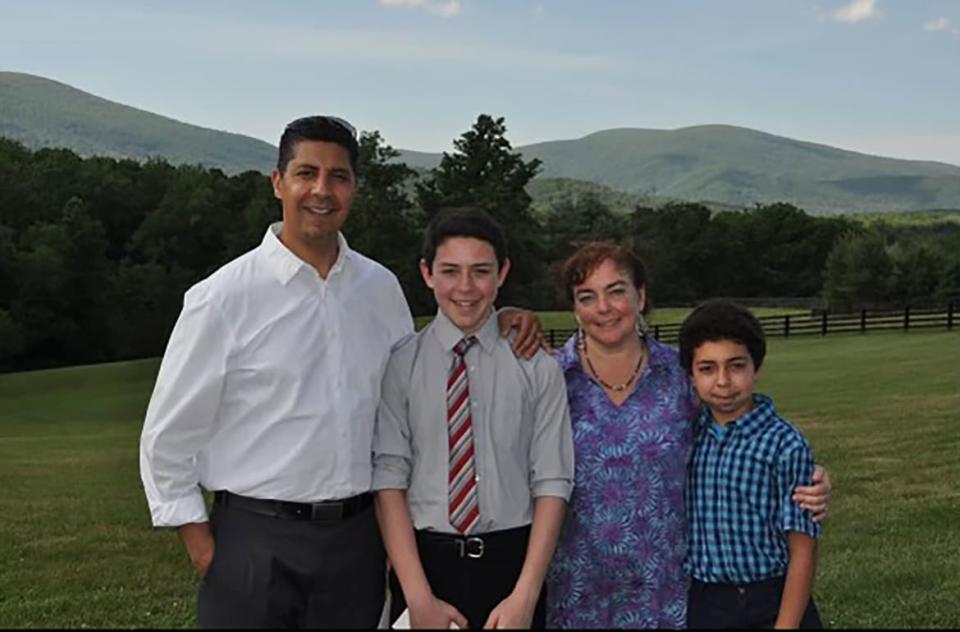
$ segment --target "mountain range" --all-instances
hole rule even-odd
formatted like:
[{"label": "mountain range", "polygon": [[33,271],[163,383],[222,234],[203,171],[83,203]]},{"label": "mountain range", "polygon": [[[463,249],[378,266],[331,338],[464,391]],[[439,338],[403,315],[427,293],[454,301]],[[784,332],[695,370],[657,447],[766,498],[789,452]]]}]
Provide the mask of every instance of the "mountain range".
[{"label": "mountain range", "polygon": [[[592,189],[616,200],[675,200],[704,201],[741,207],[777,201],[790,202],[812,213],[960,208],[960,167],[943,163],[895,159],[869,155],[727,125],[704,125],[671,130],[624,128],[599,131],[577,139],[543,142],[515,148],[527,159],[538,158],[543,163],[537,185],[530,187],[537,200],[556,198],[559,188],[578,190]],[[197,163],[234,173],[251,169],[269,172],[275,160],[276,148],[268,143],[247,136],[195,126],[97,97],[62,83],[23,73],[0,72],[0,134],[32,147],[66,147],[84,156],[97,155],[142,159],[161,157],[173,163]],[[442,154],[402,150],[400,159],[415,167],[430,169],[439,163]]]}]

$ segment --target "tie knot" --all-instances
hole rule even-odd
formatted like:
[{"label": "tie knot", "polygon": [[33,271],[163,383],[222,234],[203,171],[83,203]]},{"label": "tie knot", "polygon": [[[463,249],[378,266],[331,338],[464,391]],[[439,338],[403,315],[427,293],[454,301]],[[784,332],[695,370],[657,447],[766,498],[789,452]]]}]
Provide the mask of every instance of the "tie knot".
[{"label": "tie knot", "polygon": [[472,336],[461,339],[455,346],[454,351],[458,356],[463,357],[469,349],[471,347],[477,342],[477,338],[475,336]]}]

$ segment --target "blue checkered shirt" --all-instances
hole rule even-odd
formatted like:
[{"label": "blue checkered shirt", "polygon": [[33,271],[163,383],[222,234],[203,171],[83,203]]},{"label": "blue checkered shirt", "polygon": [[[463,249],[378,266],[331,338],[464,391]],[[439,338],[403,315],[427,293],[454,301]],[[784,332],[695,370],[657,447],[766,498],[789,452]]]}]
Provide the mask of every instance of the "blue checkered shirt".
[{"label": "blue checkered shirt", "polygon": [[701,582],[743,584],[785,575],[790,555],[785,532],[793,530],[819,539],[821,529],[812,519],[809,511],[801,509],[791,498],[795,486],[812,484],[813,458],[811,447],[800,431],[777,415],[772,400],[766,396],[754,394],[754,409],[742,417],[723,426],[717,425],[706,405],[696,423],[695,440],[686,493],[689,545],[684,567],[688,574]]}]

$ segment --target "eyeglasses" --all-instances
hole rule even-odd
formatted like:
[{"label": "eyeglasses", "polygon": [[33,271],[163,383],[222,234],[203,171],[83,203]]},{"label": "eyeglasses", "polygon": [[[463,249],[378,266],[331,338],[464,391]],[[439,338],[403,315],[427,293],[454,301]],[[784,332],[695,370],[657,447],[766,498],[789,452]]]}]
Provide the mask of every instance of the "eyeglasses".
[{"label": "eyeglasses", "polygon": [[355,127],[343,118],[329,115],[315,115],[297,119],[293,121],[286,126],[287,130],[301,126],[306,123],[311,122],[321,122],[338,127],[346,131],[356,140],[358,136],[357,131]]}]

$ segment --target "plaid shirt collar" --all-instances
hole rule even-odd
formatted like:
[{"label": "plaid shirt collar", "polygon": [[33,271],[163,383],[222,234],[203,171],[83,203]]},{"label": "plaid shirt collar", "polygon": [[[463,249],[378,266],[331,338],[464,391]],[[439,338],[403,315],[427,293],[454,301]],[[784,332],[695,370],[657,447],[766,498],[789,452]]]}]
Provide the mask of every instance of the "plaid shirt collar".
[{"label": "plaid shirt collar", "polygon": [[[756,392],[753,396],[754,407],[749,412],[737,419],[726,424],[723,429],[725,434],[735,431],[743,436],[748,437],[761,431],[773,422],[778,417],[772,399]],[[708,406],[703,405],[697,424],[699,429],[709,428],[711,424],[716,423]]]}]

